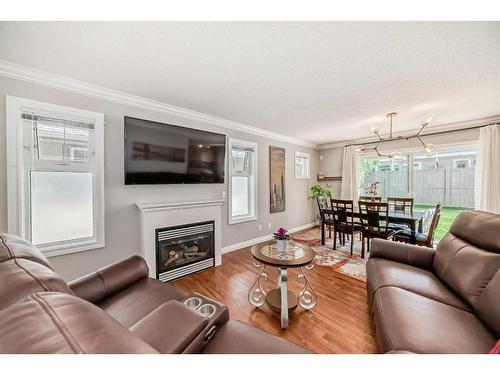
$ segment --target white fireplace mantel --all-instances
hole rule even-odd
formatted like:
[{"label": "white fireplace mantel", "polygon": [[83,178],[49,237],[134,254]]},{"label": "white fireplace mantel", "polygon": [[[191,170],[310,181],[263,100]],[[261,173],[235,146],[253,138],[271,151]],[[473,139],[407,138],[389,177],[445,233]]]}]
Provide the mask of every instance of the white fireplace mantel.
[{"label": "white fireplace mantel", "polygon": [[137,208],[142,212],[147,212],[162,211],[184,209],[197,207],[220,206],[224,204],[224,200],[213,199],[215,200],[200,200],[192,201],[170,202],[165,202],[143,203],[136,203]]},{"label": "white fireplace mantel", "polygon": [[215,224],[214,243],[215,241],[215,266],[221,265],[221,238],[222,206],[225,200],[213,199],[205,199],[207,200],[151,202],[147,202],[135,203],[140,213],[140,250],[148,265],[149,271],[151,277],[156,277],[156,254],[155,229],[181,225],[213,220]]}]

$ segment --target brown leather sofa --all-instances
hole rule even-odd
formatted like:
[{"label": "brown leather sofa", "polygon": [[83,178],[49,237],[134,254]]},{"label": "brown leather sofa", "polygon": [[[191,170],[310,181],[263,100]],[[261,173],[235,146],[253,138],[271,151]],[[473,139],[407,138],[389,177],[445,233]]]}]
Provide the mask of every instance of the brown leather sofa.
[{"label": "brown leather sofa", "polygon": [[12,235],[0,234],[0,353],[295,353],[310,353],[307,350],[242,322],[229,320],[229,313],[227,307],[202,295],[196,294],[190,295],[169,285],[148,277],[148,267],[141,257],[135,256],[107,267],[68,284],[54,272],[47,260],[39,251],[28,243]]},{"label": "brown leather sofa", "polygon": [[462,212],[454,221],[449,231],[439,243],[436,250],[418,246],[382,240],[374,240],[367,266],[367,282],[368,300],[372,315],[377,344],[381,352],[444,353],[488,353],[500,337],[500,215],[478,211]]}]

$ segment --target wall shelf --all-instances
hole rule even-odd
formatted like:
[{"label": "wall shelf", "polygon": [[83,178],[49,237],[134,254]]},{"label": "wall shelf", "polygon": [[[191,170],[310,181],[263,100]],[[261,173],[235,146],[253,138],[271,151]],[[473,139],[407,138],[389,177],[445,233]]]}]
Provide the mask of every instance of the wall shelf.
[{"label": "wall shelf", "polygon": [[320,181],[342,181],[342,177],[340,176],[326,176],[318,174],[317,180]]}]

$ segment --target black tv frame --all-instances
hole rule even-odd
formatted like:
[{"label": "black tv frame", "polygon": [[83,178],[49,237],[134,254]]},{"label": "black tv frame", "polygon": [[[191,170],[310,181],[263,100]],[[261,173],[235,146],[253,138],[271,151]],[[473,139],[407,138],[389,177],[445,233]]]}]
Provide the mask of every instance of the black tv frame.
[{"label": "black tv frame", "polygon": [[[221,184],[225,184],[226,168],[227,144],[227,135],[222,133],[218,133],[204,130],[182,126],[151,120],[136,117],[128,116],[124,116],[124,141],[123,145],[124,149],[124,184],[130,186],[139,185],[137,186],[146,185],[179,185],[190,184],[192,185],[197,184],[206,185]],[[224,137],[224,146],[225,150],[224,155],[224,159],[222,173],[222,181],[214,182],[183,181],[175,183],[176,182],[161,182],[135,183],[131,183],[127,181],[127,144],[126,140],[127,136],[127,129],[125,125],[126,119],[138,120],[160,125],[165,125],[176,128],[183,129],[194,130],[202,132],[216,135]]]}]

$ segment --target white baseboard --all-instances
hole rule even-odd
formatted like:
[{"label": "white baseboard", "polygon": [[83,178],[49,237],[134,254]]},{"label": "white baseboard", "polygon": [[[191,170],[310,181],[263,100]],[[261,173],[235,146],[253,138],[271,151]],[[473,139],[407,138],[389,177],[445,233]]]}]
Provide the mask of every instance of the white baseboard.
[{"label": "white baseboard", "polygon": [[[272,234],[267,235],[256,238],[238,243],[222,247],[221,253],[224,254],[247,247],[255,245],[273,239]],[[295,233],[319,225],[317,221],[312,223],[311,223],[290,229],[289,230],[290,233]]]}]

